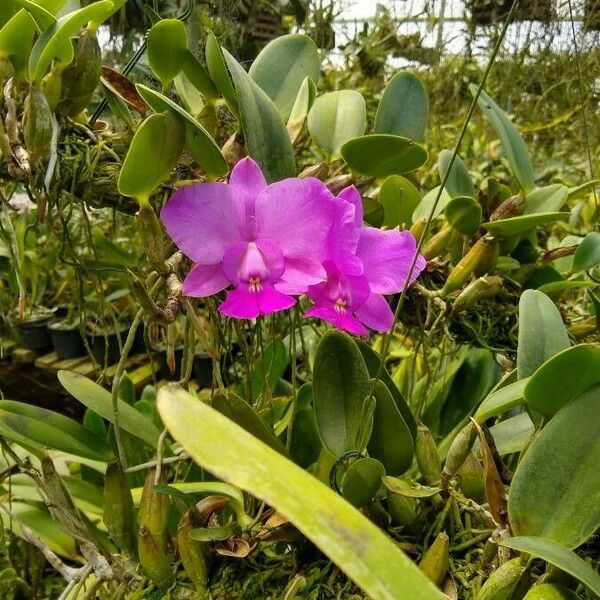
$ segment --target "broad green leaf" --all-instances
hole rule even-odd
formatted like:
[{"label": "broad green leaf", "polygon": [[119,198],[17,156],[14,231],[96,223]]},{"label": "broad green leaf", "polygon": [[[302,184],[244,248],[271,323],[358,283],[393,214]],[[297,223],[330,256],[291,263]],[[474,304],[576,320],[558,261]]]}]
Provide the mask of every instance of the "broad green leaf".
[{"label": "broad green leaf", "polygon": [[320,77],[320,71],[321,61],[318,50],[312,39],[302,34],[289,34],[274,39],[265,46],[254,60],[249,70],[249,75],[271,99],[285,120],[289,118],[300,88],[307,77],[317,83]]},{"label": "broad green leaf", "polygon": [[452,198],[448,192],[444,189],[434,210],[434,204],[439,192],[440,186],[437,186],[426,193],[422,200],[415,209],[412,216],[413,223],[414,223],[422,219],[427,219],[433,210],[432,218],[436,218],[443,213],[445,208]]},{"label": "broad green leaf", "polygon": [[382,482],[389,491],[404,496],[414,498],[430,498],[440,493],[440,488],[425,486],[407,480],[389,476],[387,476],[382,478]]},{"label": "broad green leaf", "polygon": [[206,104],[205,98],[191,82],[184,72],[182,70],[175,78],[173,82],[178,96],[186,109],[192,116],[197,117],[203,110]]},{"label": "broad green leaf", "polygon": [[55,24],[57,20],[53,14],[38,4],[30,0],[18,0],[18,3],[24,7],[31,15],[35,21],[39,32],[42,33],[47,29]]},{"label": "broad green leaf", "polygon": [[535,189],[527,194],[525,198],[524,214],[547,213],[560,211],[568,199],[568,188],[560,184],[555,184],[543,188]]},{"label": "broad green leaf", "polygon": [[308,129],[312,137],[319,146],[333,158],[337,158],[343,145],[350,140],[363,135],[367,126],[365,100],[359,92],[354,90],[341,90],[324,94],[316,98],[313,105],[308,114]]},{"label": "broad green leaf", "polygon": [[313,105],[316,98],[316,85],[310,78],[306,78],[303,82],[293,105],[286,126],[292,145],[297,140],[302,130],[307,119],[308,114]]},{"label": "broad green leaf", "polygon": [[414,73],[401,72],[394,75],[386,86],[377,110],[374,129],[376,133],[399,135],[420,142],[424,140],[426,130],[429,110],[427,93],[422,82]]},{"label": "broad green leaf", "polygon": [[401,392],[390,376],[386,368],[380,369],[381,356],[368,343],[361,339],[356,339],[355,342],[359,349],[365,362],[367,369],[370,378],[378,377],[386,386],[394,399],[396,406],[404,421],[410,430],[413,440],[416,440],[417,426],[416,421],[406,400]]},{"label": "broad green leaf", "polygon": [[281,115],[272,101],[267,95],[251,78],[236,60],[227,51],[223,50],[224,56],[235,85],[238,99],[241,125],[249,155],[257,161],[268,182],[272,182],[295,176],[295,161],[291,143]]},{"label": "broad green leaf", "polygon": [[549,213],[537,213],[486,222],[482,226],[493,234],[499,236],[508,237],[523,233],[538,226],[560,220],[565,220],[569,217],[569,212],[551,212]]},{"label": "broad green leaf", "polygon": [[458,196],[452,198],[445,207],[444,211],[444,215],[447,222],[464,235],[471,236],[477,233],[481,224],[482,214],[482,210],[481,206],[473,197],[467,196]]},{"label": "broad green leaf", "polygon": [[340,331],[330,330],[321,339],[317,347],[313,370],[313,399],[316,418],[321,438],[326,448],[335,456],[339,456],[348,451],[357,449],[358,436],[362,424],[361,420],[363,405],[370,391],[369,378],[365,362],[356,344],[350,336]]},{"label": "broad green leaf", "polygon": [[524,397],[527,404],[546,417],[551,417],[555,414],[564,406],[572,401],[592,386],[600,382],[600,346],[592,344],[581,344],[564,350],[556,354],[544,362],[531,377],[524,391]]},{"label": "broad green leaf", "polygon": [[570,346],[569,338],[561,316],[555,304],[544,293],[534,290],[525,290],[519,300],[519,323],[517,361],[518,377],[524,379],[530,376],[547,360],[559,352]]},{"label": "broad green leaf", "polygon": [[588,192],[594,188],[600,185],[600,179],[595,179],[587,182],[579,186],[570,188],[568,194],[568,199],[571,200],[576,198]]},{"label": "broad green leaf", "polygon": [[163,421],[173,437],[178,441],[199,465],[216,476],[240,487],[284,515],[331,560],[374,600],[397,600],[400,596],[417,600],[440,600],[443,596],[435,587],[383,532],[337,494],[304,470],[283,457],[205,404],[193,398],[181,388],[171,385],[159,389],[158,406]]},{"label": "broad green leaf", "polygon": [[185,52],[181,75],[184,74],[194,87],[208,99],[211,100],[218,98],[219,92],[204,67],[196,57],[192,53],[189,49]]},{"label": "broad green leaf", "polygon": [[538,286],[537,290],[549,295],[556,294],[565,290],[582,289],[596,287],[598,283],[588,280],[565,280],[551,281]]},{"label": "broad green leaf", "polygon": [[378,460],[369,457],[367,458],[361,458],[351,463],[344,476],[342,487],[342,496],[351,504],[359,508],[366,505],[372,501],[381,486],[381,479],[385,475],[386,471],[384,467]]},{"label": "broad green leaf", "polygon": [[366,136],[358,137],[346,142],[341,149],[341,154],[350,168],[364,175],[375,177],[385,177],[395,174],[403,174],[413,171],[427,162],[428,154],[424,147],[404,137],[384,134],[372,134]]},{"label": "broad green leaf", "polygon": [[527,413],[523,412],[491,426],[489,430],[494,440],[496,448],[500,456],[514,453],[521,452],[533,434],[535,430],[534,424]]},{"label": "broad green leaf", "polygon": [[[495,130],[501,142],[512,172],[523,190],[527,192],[534,187],[534,175],[532,161],[524,141],[516,126],[511,122],[506,114],[492,99],[489,95],[482,90],[477,100],[480,108]],[[477,90],[477,86],[470,84],[470,90],[474,97]]]},{"label": "broad green leaf", "polygon": [[384,212],[383,226],[391,228],[399,226],[403,229],[408,228],[412,225],[412,215],[415,209],[421,200],[421,196],[416,187],[407,179],[399,175],[391,175],[382,183],[379,193],[379,203],[383,206]]},{"label": "broad green leaf", "polygon": [[411,466],[414,455],[414,447],[412,434],[402,417],[387,386],[380,380],[373,380],[369,383],[373,388],[373,395],[376,401],[373,422],[372,432],[367,446],[369,455],[382,463],[385,468],[385,472],[391,475],[400,475],[406,472]]},{"label": "broad green leaf", "polygon": [[283,455],[287,454],[285,447],[275,435],[272,429],[267,426],[251,406],[244,400],[232,392],[226,393],[219,393],[214,396],[212,405],[215,409],[261,441]]},{"label": "broad green leaf", "polygon": [[[113,9],[113,3],[109,0],[100,0],[76,11],[69,13],[60,19],[40,36],[33,47],[29,59],[29,72],[31,80],[39,84],[51,63],[57,57],[65,55],[65,46],[72,46],[70,38],[76,34],[84,25],[91,21],[98,22],[108,17]],[[70,53],[72,57],[72,48]]]},{"label": "broad green leaf", "polygon": [[226,101],[229,108],[235,116],[239,116],[238,99],[226,65],[222,50],[216,38],[212,32],[209,32],[206,40],[205,57],[209,74],[216,87]]},{"label": "broad green leaf", "polygon": [[122,195],[147,199],[156,188],[165,181],[175,167],[184,146],[186,131],[184,121],[178,116],[169,111],[162,113],[156,113],[149,116],[136,131],[122,166],[118,181],[118,189]]},{"label": "broad green leaf", "polygon": [[[451,197],[464,196],[475,198],[475,189],[470,175],[464,163],[460,157],[456,154],[445,187],[445,189]],[[438,157],[438,172],[441,180],[443,180],[449,165],[453,153],[448,150],[442,150]]]},{"label": "broad green leaf", "polygon": [[8,429],[16,432],[19,436],[14,440],[18,443],[21,436],[36,444],[94,460],[107,462],[113,460],[114,456],[106,441],[75,421],[58,413],[35,406],[3,399],[0,403],[0,421],[3,425],[2,434],[12,439]]},{"label": "broad green leaf", "polygon": [[586,562],[571,550],[549,539],[533,536],[517,536],[500,541],[501,545],[542,559],[574,577],[590,589],[596,596],[600,596],[600,575]]},{"label": "broad green leaf", "polygon": [[188,50],[187,33],[185,25],[181,20],[174,18],[169,18],[160,21],[152,26],[147,36],[147,51],[148,61],[153,72],[161,80],[164,90],[180,71],[187,57],[186,54]]},{"label": "broad green leaf", "polygon": [[213,138],[195,118],[177,104],[165,96],[141,84],[137,84],[136,88],[146,103],[157,113],[169,111],[184,120],[185,126],[185,143],[196,161],[211,177],[221,177],[227,174],[228,166],[219,148]]},{"label": "broad green leaf", "polygon": [[41,505],[22,502],[13,502],[7,506],[13,519],[13,530],[18,537],[23,537],[21,526],[25,526],[32,530],[51,550],[60,555],[72,559],[76,559],[79,553],[74,538],[63,530],[48,512],[45,508],[41,508]]},{"label": "broad green leaf", "polygon": [[[114,418],[111,395],[108,391],[89,379],[75,372],[63,370],[58,373],[58,380],[68,392],[86,407],[92,410],[110,422],[114,424]],[[156,447],[160,433],[154,424],[134,408],[119,399],[118,403],[119,419],[119,426],[128,433],[152,446]]]},{"label": "broad green leaf", "polygon": [[524,389],[529,380],[528,376],[491,392],[483,401],[475,413],[474,417],[479,423],[483,423],[491,417],[498,416],[519,405],[524,403]]},{"label": "broad green leaf", "polygon": [[511,527],[515,535],[546,537],[569,548],[575,548],[587,540],[600,525],[600,471],[598,467],[600,459],[600,386],[596,385],[559,411],[542,430],[520,461],[511,482],[508,510]]},{"label": "broad green leaf", "polygon": [[264,348],[264,351],[254,364],[250,378],[251,380],[251,389],[253,402],[262,392],[272,393],[275,386],[284,373],[289,361],[287,352],[284,344],[281,339],[274,339],[271,343]]},{"label": "broad green leaf", "polygon": [[573,257],[572,270],[573,272],[577,272],[587,270],[595,266],[600,263],[600,233],[596,232],[591,232],[585,236],[577,248]]},{"label": "broad green leaf", "polygon": [[[312,383],[306,383],[298,390],[297,399],[298,408],[293,415],[290,448],[290,455],[296,464],[307,469],[318,460],[320,454],[322,449],[322,444],[319,434],[314,409],[312,405]],[[302,404],[304,400],[308,400],[306,404]]]}]

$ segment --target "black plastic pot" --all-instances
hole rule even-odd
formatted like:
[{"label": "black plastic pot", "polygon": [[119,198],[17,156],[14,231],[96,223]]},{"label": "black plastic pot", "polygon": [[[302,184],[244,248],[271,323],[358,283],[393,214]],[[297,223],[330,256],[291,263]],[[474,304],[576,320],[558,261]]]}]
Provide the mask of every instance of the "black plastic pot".
[{"label": "black plastic pot", "polygon": [[60,359],[70,359],[85,356],[86,352],[85,346],[78,325],[69,324],[64,321],[57,320],[48,325],[48,329],[55,352]]},{"label": "black plastic pot", "polygon": [[199,354],[194,357],[193,366],[193,373],[200,389],[210,388],[212,386],[213,378],[213,362],[211,357],[207,354]]},{"label": "black plastic pot", "polygon": [[52,343],[48,330],[48,324],[53,316],[48,315],[27,320],[19,321],[15,321],[15,327],[17,332],[19,344],[24,348],[40,352],[51,349]]},{"label": "black plastic pot", "polygon": [[[118,363],[121,355],[120,345],[122,346],[126,339],[129,326],[125,326],[120,331],[90,332],[88,337],[93,356],[99,364],[109,366]],[[119,345],[119,338],[121,343]]]}]

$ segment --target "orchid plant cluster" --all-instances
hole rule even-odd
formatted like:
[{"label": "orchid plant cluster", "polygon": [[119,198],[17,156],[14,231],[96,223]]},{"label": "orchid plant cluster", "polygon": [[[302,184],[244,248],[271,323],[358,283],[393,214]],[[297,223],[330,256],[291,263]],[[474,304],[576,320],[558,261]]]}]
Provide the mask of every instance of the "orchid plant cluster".
[{"label": "orchid plant cluster", "polygon": [[394,315],[384,296],[400,292],[416,280],[427,262],[421,255],[415,258],[416,242],[410,231],[383,230],[363,225],[362,198],[353,185],[334,196],[323,182],[315,178],[288,178],[268,185],[257,163],[246,157],[235,165],[228,183],[200,183],[184,187],[176,191],[162,209],[161,219],[169,235],[183,253],[195,263],[183,282],[183,294],[195,297],[209,297],[231,287],[218,309],[224,315],[240,319],[252,319],[288,309],[295,305],[297,296],[306,295],[312,302],[304,316],[318,318],[353,334],[367,336],[367,327],[382,332],[393,327]]}]

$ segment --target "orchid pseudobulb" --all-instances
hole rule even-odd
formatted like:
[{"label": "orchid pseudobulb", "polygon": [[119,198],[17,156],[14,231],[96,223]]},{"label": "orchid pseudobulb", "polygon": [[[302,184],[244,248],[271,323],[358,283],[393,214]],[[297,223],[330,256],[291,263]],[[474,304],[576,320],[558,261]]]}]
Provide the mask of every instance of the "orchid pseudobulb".
[{"label": "orchid pseudobulb", "polygon": [[[229,183],[198,184],[178,189],[162,209],[161,218],[169,235],[177,245],[195,264],[186,277],[183,286],[184,295],[207,297],[233,286],[219,307],[220,312],[230,317],[251,319],[290,308],[296,301],[294,296],[305,294],[314,302],[305,315],[322,319],[341,329],[360,335],[367,335],[367,327],[380,331],[389,330],[393,323],[393,314],[383,295],[397,293],[416,279],[425,266],[425,259],[419,255],[415,261],[416,243],[409,231],[384,231],[363,225],[362,199],[355,187],[346,188],[335,198],[322,181],[312,178],[302,179],[292,178],[267,185],[258,165],[248,158],[239,161],[232,172]],[[415,263],[409,282],[407,276],[414,259]]]}]

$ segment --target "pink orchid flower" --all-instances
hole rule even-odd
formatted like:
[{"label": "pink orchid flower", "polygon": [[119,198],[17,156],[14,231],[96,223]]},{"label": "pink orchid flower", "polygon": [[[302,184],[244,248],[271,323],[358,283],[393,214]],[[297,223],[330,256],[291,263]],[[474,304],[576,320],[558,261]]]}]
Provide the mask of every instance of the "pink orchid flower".
[{"label": "pink orchid flower", "polygon": [[228,183],[202,183],[184,187],[175,192],[161,211],[161,219],[168,233],[180,250],[196,263],[183,282],[183,294],[205,298],[234,285],[219,309],[222,314],[237,318],[249,319],[287,309],[296,304],[292,295],[306,293],[309,287],[323,281],[327,275],[316,250],[322,246],[330,229],[336,201],[324,184],[315,178],[284,180],[268,185],[258,165],[250,157],[237,162]]},{"label": "pink orchid flower", "polygon": [[408,274],[416,253],[416,240],[409,231],[385,230],[362,226],[363,218],[362,201],[357,189],[349,186],[338,195],[338,216],[325,241],[322,253],[323,265],[327,273],[327,281],[309,286],[308,294],[315,304],[304,314],[327,321],[336,327],[357,335],[366,336],[368,332],[366,326],[380,332],[387,331],[393,326],[393,313],[384,296],[401,292],[408,285],[413,283],[427,264],[423,256],[418,256],[409,282]]}]

